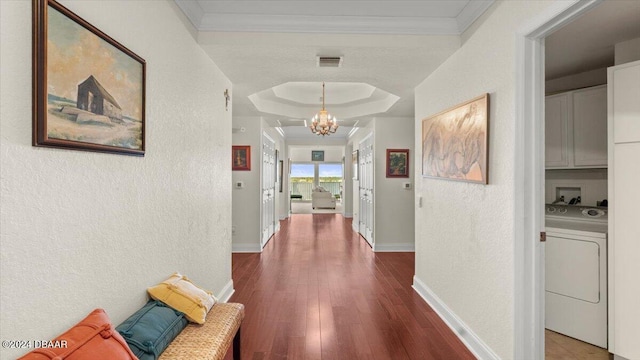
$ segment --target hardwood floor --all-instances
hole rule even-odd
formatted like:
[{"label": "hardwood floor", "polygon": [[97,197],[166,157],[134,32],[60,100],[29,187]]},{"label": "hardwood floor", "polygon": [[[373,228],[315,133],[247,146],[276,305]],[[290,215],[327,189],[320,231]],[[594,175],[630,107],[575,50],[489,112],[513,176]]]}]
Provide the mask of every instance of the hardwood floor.
[{"label": "hardwood floor", "polygon": [[607,350],[549,330],[545,330],[545,360],[608,360],[612,358],[612,356]]},{"label": "hardwood floor", "polygon": [[246,313],[241,334],[242,359],[476,359],[424,301],[411,287],[414,270],[414,253],[374,253],[364,240],[351,230],[351,221],[337,214],[300,214],[281,222],[281,229],[269,242],[261,254],[233,254],[233,279],[236,292],[229,301],[245,303]]}]

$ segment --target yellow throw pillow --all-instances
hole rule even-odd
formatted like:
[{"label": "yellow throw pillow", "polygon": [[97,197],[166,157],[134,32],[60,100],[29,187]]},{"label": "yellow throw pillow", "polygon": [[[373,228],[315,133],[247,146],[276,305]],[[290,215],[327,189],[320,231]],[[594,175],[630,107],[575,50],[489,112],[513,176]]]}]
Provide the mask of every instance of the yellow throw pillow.
[{"label": "yellow throw pillow", "polygon": [[147,289],[148,293],[153,299],[158,300],[166,304],[170,307],[185,314],[186,318],[191,321],[200,324],[204,323],[208,312],[217,301],[211,292],[202,289],[195,285],[185,276],[175,272],[170,278],[153,287]]}]

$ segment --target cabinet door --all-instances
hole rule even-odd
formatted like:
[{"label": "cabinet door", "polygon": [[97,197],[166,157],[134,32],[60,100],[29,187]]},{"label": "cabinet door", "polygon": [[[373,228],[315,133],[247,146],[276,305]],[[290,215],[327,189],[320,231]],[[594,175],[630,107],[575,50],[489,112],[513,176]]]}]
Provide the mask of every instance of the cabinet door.
[{"label": "cabinet door", "polygon": [[573,120],[574,166],[607,166],[607,90],[606,86],[599,86],[597,87],[575,91],[573,94]]},{"label": "cabinet door", "polygon": [[570,166],[569,149],[569,136],[568,136],[570,116],[569,99],[569,94],[565,93],[546,97],[545,106],[545,166],[549,168],[554,167],[566,167]]},{"label": "cabinet door", "polygon": [[633,65],[616,67],[612,68],[609,74],[609,81],[613,81],[612,96],[613,100],[611,104],[613,108],[613,114],[615,115],[614,128],[614,143],[621,143],[636,142],[640,141],[640,61],[636,61]]}]

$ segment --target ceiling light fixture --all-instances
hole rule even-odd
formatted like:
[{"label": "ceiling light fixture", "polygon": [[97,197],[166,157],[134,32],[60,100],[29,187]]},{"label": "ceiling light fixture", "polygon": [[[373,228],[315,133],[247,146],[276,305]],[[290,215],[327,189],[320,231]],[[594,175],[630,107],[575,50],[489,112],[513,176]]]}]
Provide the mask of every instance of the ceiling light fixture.
[{"label": "ceiling light fixture", "polygon": [[337,119],[329,114],[325,109],[325,84],[323,81],[322,88],[323,86],[322,99],[322,110],[319,112],[311,119],[312,123],[309,127],[314,134],[323,136],[335,133],[338,127]]}]

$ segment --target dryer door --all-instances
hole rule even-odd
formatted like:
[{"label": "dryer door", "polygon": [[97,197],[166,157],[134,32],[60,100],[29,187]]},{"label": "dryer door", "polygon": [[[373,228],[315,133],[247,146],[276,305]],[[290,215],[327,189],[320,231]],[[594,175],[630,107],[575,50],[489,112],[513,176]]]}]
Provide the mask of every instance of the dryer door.
[{"label": "dryer door", "polygon": [[548,236],[546,246],[546,271],[545,278],[546,290],[556,294],[594,303],[598,303],[600,299],[600,251],[598,242]]}]

